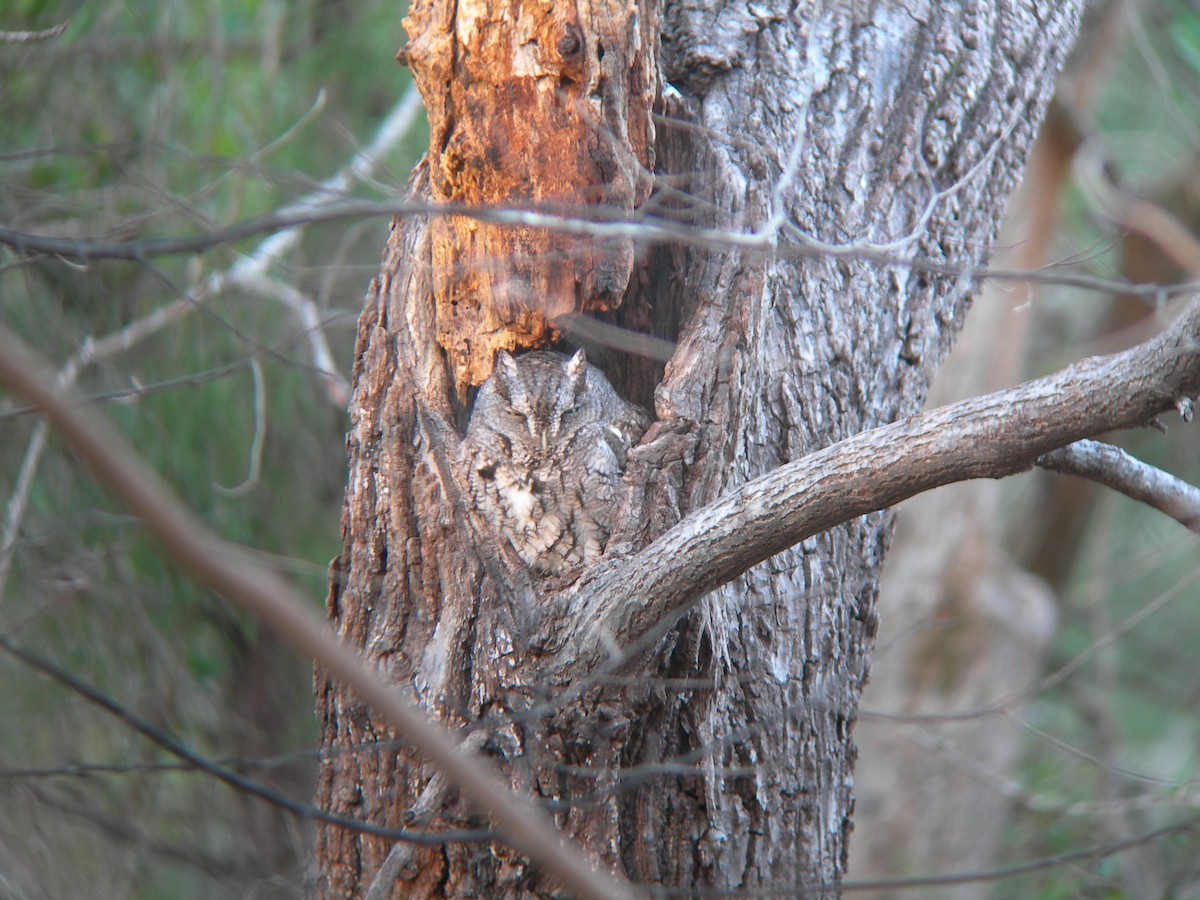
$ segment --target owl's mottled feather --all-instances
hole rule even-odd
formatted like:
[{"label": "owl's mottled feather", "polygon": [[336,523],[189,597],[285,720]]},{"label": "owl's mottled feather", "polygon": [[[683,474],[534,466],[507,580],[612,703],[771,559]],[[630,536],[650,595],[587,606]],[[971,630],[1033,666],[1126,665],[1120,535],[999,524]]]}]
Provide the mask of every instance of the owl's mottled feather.
[{"label": "owl's mottled feather", "polygon": [[538,350],[515,359],[503,350],[498,356],[493,374],[478,392],[463,445],[469,483],[476,507],[485,514],[531,568],[541,573],[558,574],[597,557],[608,542],[621,501],[621,481],[628,449],[637,442],[650,423],[645,411],[619,397],[600,370],[588,365],[582,349],[572,356]]}]

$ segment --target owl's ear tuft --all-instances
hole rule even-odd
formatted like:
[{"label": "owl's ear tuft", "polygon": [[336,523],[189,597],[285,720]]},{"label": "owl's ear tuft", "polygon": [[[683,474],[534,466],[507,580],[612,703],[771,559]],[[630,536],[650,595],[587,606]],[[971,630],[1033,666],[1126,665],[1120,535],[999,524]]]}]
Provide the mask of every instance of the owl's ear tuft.
[{"label": "owl's ear tuft", "polygon": [[493,373],[494,386],[498,394],[508,400],[512,400],[514,389],[519,383],[520,376],[516,361],[508,351],[501,349],[496,357]]},{"label": "owl's ear tuft", "polygon": [[564,371],[576,395],[580,394],[585,386],[588,366],[584,349],[580,348],[564,364]]}]

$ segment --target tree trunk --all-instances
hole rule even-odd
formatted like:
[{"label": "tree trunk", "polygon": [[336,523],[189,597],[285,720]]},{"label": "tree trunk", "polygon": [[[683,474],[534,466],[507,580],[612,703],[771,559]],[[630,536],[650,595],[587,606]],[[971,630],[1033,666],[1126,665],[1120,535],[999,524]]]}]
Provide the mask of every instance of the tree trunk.
[{"label": "tree trunk", "polygon": [[[920,4],[906,9],[843,3],[780,9],[708,2],[644,7],[590,5],[571,20],[587,51],[552,95],[536,92],[520,50],[534,44],[563,65],[562,7],[512,4],[486,19],[507,21],[520,60],[496,77],[495,92],[531,103],[528,121],[575,115],[586,125],[601,171],[617,174],[615,191],[594,198],[581,187],[595,172],[575,173],[570,189],[541,189],[536,167],[563,165],[535,145],[560,133],[531,125],[534,144],[516,160],[485,151],[464,153],[452,138],[495,107],[475,98],[458,103],[452,85],[479,87],[468,44],[481,32],[479,5],[418,3],[409,25],[426,105],[452,109],[410,186],[411,197],[463,203],[593,203],[658,215],[644,226],[679,234],[635,261],[630,243],[599,226],[560,245],[561,234],[497,228],[483,242],[463,219],[398,221],[359,325],[343,553],[333,566],[328,610],[337,628],[444,722],[468,728],[517,789],[547,803],[564,831],[606,867],[638,883],[748,890],[837,883],[845,869],[852,808],[853,726],[877,625],[877,580],[890,535],[890,516],[871,514],[788,549],[706,596],[668,630],[612,664],[576,639],[588,626],[572,597],[608,564],[743,482],[849,435],[915,412],[966,311],[971,280],[869,260],[880,255],[968,268],[984,259],[1026,155],[1079,16],[1077,2]],[[454,461],[467,387],[486,378],[494,348],[542,345],[579,330],[574,316],[591,311],[599,320],[676,343],[666,370],[611,348],[601,362],[620,394],[652,407],[658,421],[629,459],[626,521],[579,579],[539,578],[514,563],[466,500]],[[324,760],[317,802],[334,813],[392,827],[425,824],[425,806],[436,799],[432,830],[481,824],[469,806],[430,787],[437,763],[417,758],[355,697],[317,673]],[[514,852],[497,841],[420,849],[398,870],[392,896],[530,896],[554,890]],[[361,896],[392,849],[384,839],[322,826],[317,847],[319,890],[324,896]],[[466,193],[442,176],[478,166],[533,166],[493,196]],[[664,82],[653,155],[638,142],[651,120],[634,109],[658,76],[638,66],[657,49]],[[471,320],[450,322],[463,305],[477,304],[484,340],[469,342]],[[654,166],[656,194],[646,200],[636,162]]]}]

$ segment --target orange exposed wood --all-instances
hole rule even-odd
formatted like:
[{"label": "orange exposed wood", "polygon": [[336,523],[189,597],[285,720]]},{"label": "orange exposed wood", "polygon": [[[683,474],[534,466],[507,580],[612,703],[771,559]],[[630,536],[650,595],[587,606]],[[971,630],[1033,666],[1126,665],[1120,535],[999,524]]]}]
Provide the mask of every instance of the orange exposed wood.
[{"label": "orange exposed wood", "polygon": [[[566,207],[586,216],[588,206],[626,213],[636,208],[648,194],[653,140],[651,109],[657,90],[656,47],[657,23],[654,5],[618,0],[567,2],[560,0],[416,0],[405,23],[411,41],[402,53],[425,100],[431,127],[429,168],[434,202],[505,208]],[[431,249],[438,338],[453,367],[458,391],[489,376],[495,351],[540,347],[556,339],[555,318],[566,314],[611,310],[620,305],[632,269],[633,249],[630,240],[607,241],[540,228],[495,225],[460,216],[446,216],[433,223]]]}]

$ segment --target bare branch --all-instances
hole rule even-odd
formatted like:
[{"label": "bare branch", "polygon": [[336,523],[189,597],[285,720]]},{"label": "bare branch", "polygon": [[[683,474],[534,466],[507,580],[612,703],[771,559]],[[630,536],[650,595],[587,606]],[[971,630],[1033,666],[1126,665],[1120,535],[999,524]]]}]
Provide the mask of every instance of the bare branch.
[{"label": "bare branch", "polygon": [[25,453],[20,470],[13,488],[13,492],[7,504],[3,530],[0,534],[0,597],[5,592],[21,526],[32,491],[41,457],[47,443],[49,429],[44,420],[35,425]]},{"label": "bare branch", "polygon": [[1114,446],[1091,440],[1083,440],[1045,454],[1037,459],[1037,465],[1046,469],[1095,481],[1166,514],[1194,532],[1200,533],[1200,489],[1137,459]]},{"label": "bare branch", "polygon": [[313,365],[325,385],[327,394],[332,404],[339,409],[344,409],[350,397],[349,385],[335,362],[326,336],[323,322],[317,304],[304,293],[285,281],[258,274],[248,274],[229,285],[237,285],[248,291],[255,291],[275,299],[290,310],[300,322],[311,349]]},{"label": "bare branch", "polygon": [[70,17],[58,25],[48,29],[37,31],[0,31],[0,43],[32,43],[55,38],[63,34],[71,23]]},{"label": "bare branch", "polygon": [[[127,810],[116,812],[104,808],[77,789],[69,792],[50,791],[36,786],[24,786],[22,793],[27,792],[38,805],[68,820],[90,825],[115,846],[134,848],[140,862],[156,857],[190,867],[211,877],[243,877],[251,872],[245,854],[228,851],[214,855],[182,838],[172,839],[160,834],[149,833],[133,822]],[[25,892],[12,888],[6,873],[0,876],[0,887],[6,896],[29,896]],[[16,804],[10,801],[6,806],[18,816]],[[32,816],[24,821],[33,822],[37,819]],[[55,856],[56,861],[65,857]]]},{"label": "bare branch", "polygon": [[[402,841],[395,844],[379,869],[365,895],[364,900],[386,900],[395,882],[414,865],[416,843]],[[430,780],[413,806],[409,810],[406,818],[409,824],[420,828],[429,825],[440,811],[451,787],[450,781],[439,771]],[[481,749],[489,736],[487,731],[479,730],[470,733],[463,741],[463,746],[473,752]]]},{"label": "bare branch", "polygon": [[297,243],[301,235],[300,227],[307,223],[305,215],[337,204],[356,183],[368,179],[387,151],[407,134],[422,107],[420,97],[415,87],[411,87],[399,103],[394,106],[370,143],[332,176],[324,181],[312,192],[277,212],[275,218],[292,222],[287,227],[265,229],[273,233],[251,254],[230,270],[228,277],[234,281],[265,275],[271,264],[280,258]]},{"label": "bare branch", "polygon": [[625,648],[676,621],[698,598],[780,551],[835,526],[944,484],[977,478],[1000,478],[1029,469],[1046,453],[1101,431],[1142,425],[1200,392],[1200,298],[1195,298],[1174,324],[1153,340],[1116,355],[1084,359],[1053,376],[943,407],[853,436],[757,478],[688,517],[639,552],[601,568],[561,599],[556,615],[546,615],[542,645],[559,649],[556,676],[572,678],[593,670],[611,655],[608,648]]},{"label": "bare branch", "polygon": [[[999,881],[1035,871],[1066,866],[1083,860],[1104,858],[1129,849],[1151,843],[1171,835],[1194,832],[1200,824],[1200,816],[1194,816],[1122,840],[1072,851],[1049,857],[1028,860],[995,870],[865,881],[847,881],[835,886],[843,893],[891,889],[945,886],[987,881]],[[826,885],[816,886],[798,886],[797,893],[814,892],[834,888]]]},{"label": "bare branch", "polygon": [[[366,822],[341,817],[288,798],[266,786],[202,756],[168,735],[114,700],[59,666],[19,645],[8,635],[0,632],[0,648],[29,666],[54,679],[82,697],[120,719],[131,728],[185,762],[193,769],[226,783],[235,789],[256,797],[296,816],[405,842],[403,846],[414,844],[434,846],[450,842],[487,840],[495,836],[485,830],[440,832],[389,829]],[[432,814],[418,824],[424,826],[432,822]],[[75,767],[70,774],[78,774],[83,767]],[[86,767],[89,772],[98,771],[99,767]],[[15,777],[28,777],[28,773],[16,773]],[[55,774],[68,774],[61,769]]]},{"label": "bare branch", "polygon": [[456,739],[415,706],[403,688],[387,683],[381,673],[330,632],[311,610],[311,603],[276,573],[265,569],[243,549],[217,537],[175,499],[170,490],[138,457],[109,423],[50,386],[55,381],[47,366],[6,329],[0,326],[0,380],[38,406],[96,478],[119,497],[142,521],[171,557],[214,591],[246,607],[301,653],[313,659],[359,694],[490,816],[513,846],[543,867],[545,871],[579,896],[600,899],[632,896],[627,885],[595,871],[576,847],[565,845],[545,815],[522,796],[513,793],[477,756],[464,752]]},{"label": "bare branch", "polygon": [[1054,265],[1031,271],[970,266],[904,257],[874,249],[869,244],[813,245],[791,227],[787,229],[793,242],[780,247],[774,234],[747,233],[716,228],[695,228],[661,218],[631,218],[623,212],[602,207],[565,207],[561,204],[540,204],[509,208],[406,201],[341,200],[304,209],[292,208],[235,224],[213,232],[180,237],[125,241],[69,239],[0,227],[0,245],[9,246],[19,254],[45,254],[73,261],[119,260],[143,262],[156,257],[199,253],[255,236],[309,225],[376,216],[406,217],[432,215],[470,218],[484,222],[591,236],[599,240],[628,239],[644,244],[669,244],[763,253],[782,258],[825,257],[865,261],[879,266],[927,272],[975,283],[987,279],[1061,285],[1159,300],[1200,290],[1200,282],[1192,281],[1170,284],[1137,284],[1124,280],[1055,271]]},{"label": "bare branch", "polygon": [[1084,197],[1094,211],[1127,229],[1143,236],[1154,243],[1172,262],[1193,277],[1200,272],[1200,241],[1179,218],[1158,204],[1136,195],[1113,181],[1111,165],[1100,137],[1092,135],[1084,142],[1073,163],[1073,172]]},{"label": "bare branch", "polygon": [[254,416],[255,424],[250,453],[250,460],[247,474],[241,483],[231,488],[227,488],[214,481],[213,486],[216,491],[223,496],[233,498],[245,497],[260,483],[263,455],[266,442],[267,421],[265,380],[259,360],[256,356],[250,361],[254,390]]}]

